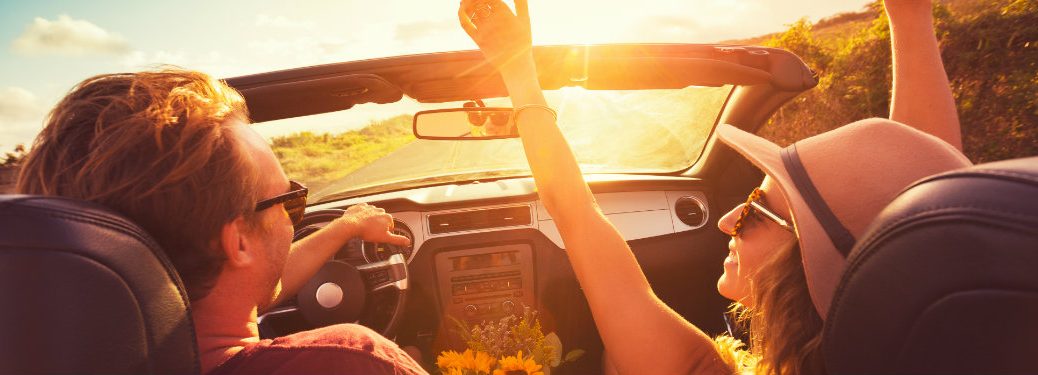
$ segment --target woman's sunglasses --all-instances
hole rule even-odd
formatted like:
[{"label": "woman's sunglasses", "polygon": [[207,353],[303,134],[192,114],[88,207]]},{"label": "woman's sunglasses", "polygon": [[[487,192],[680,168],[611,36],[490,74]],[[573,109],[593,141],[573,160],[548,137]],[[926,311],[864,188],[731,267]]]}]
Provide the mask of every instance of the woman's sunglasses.
[{"label": "woman's sunglasses", "polygon": [[759,188],[755,188],[751,193],[744,204],[742,209],[732,229],[731,236],[738,236],[744,224],[745,219],[752,214],[770,220],[789,232],[794,233],[794,228],[787,220],[783,219],[758,201],[763,192]]},{"label": "woman's sunglasses", "polygon": [[261,201],[257,203],[255,211],[258,212],[271,207],[280,203],[284,203],[284,207],[294,225],[298,225],[303,218],[305,212],[308,189],[301,184],[295,181],[290,181],[290,185],[289,192]]}]

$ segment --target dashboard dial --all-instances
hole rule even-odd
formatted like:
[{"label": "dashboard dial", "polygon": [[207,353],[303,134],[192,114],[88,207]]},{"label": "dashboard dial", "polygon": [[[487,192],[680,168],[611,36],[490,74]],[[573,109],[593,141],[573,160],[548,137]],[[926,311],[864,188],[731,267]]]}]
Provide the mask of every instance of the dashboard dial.
[{"label": "dashboard dial", "polygon": [[389,244],[364,241],[362,245],[364,259],[369,263],[388,260],[389,257],[395,254],[402,254],[405,260],[409,260],[413,250],[414,236],[408,227],[402,222],[394,219],[394,228],[391,233],[403,236],[409,239],[412,245],[407,246],[400,246]]}]

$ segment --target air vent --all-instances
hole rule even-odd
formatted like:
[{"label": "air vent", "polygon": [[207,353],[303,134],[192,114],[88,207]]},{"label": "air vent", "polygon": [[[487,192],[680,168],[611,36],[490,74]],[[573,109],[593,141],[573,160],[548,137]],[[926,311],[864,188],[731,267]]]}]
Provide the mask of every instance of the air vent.
[{"label": "air vent", "polygon": [[438,234],[495,228],[527,225],[531,225],[531,210],[529,206],[510,207],[430,215],[428,219],[431,234]]},{"label": "air vent", "polygon": [[685,196],[678,199],[675,204],[675,213],[681,222],[691,227],[699,227],[705,224],[706,218],[705,210],[703,204],[696,198],[689,196]]}]

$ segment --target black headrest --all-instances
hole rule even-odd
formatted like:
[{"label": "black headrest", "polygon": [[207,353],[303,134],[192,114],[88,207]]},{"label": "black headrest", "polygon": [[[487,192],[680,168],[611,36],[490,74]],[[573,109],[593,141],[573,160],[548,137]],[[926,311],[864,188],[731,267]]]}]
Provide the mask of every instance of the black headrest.
[{"label": "black headrest", "polygon": [[1038,291],[1038,157],[980,165],[923,179],[899,195],[876,219],[851,253],[847,269],[838,288],[824,328],[823,349],[829,373],[1038,373]]},{"label": "black headrest", "polygon": [[96,205],[62,198],[10,195],[0,195],[0,349],[0,374],[52,373],[157,374],[200,374],[196,342],[187,296],[175,271],[155,242],[139,228],[124,218]]}]

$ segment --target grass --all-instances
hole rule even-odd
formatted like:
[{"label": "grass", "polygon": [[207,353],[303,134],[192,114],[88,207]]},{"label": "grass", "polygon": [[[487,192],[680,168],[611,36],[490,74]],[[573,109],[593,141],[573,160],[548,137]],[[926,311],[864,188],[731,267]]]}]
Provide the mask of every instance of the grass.
[{"label": "grass", "polygon": [[384,120],[373,122],[363,129],[337,134],[315,134],[308,131],[272,139],[272,147],[275,154],[281,162],[286,174],[307,184],[311,191],[318,191],[332,182],[342,178],[359,168],[390,153],[398,148],[415,140],[411,131],[412,117],[407,114]]}]

